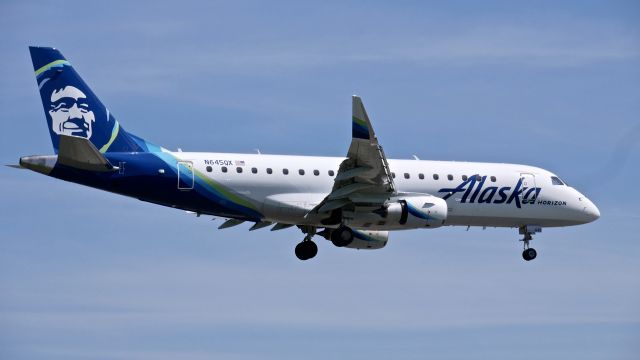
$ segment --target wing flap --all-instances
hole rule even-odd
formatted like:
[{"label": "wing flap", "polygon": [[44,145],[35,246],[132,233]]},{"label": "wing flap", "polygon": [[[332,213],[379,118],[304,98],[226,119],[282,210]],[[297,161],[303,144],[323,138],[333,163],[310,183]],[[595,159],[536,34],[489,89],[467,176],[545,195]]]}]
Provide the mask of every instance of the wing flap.
[{"label": "wing flap", "polygon": [[361,191],[366,189],[370,189],[374,187],[374,185],[365,183],[352,183],[341,187],[332,192],[326,199],[332,200],[345,197],[348,197],[348,195],[358,191]]},{"label": "wing flap", "polygon": [[359,166],[343,172],[337,174],[337,175],[334,180],[335,181],[341,181],[350,179],[364,174],[372,170],[372,168],[368,166]]},{"label": "wing flap", "polygon": [[325,202],[322,206],[319,207],[318,212],[328,212],[342,207],[350,203],[350,199],[336,199],[338,200],[333,200]]}]

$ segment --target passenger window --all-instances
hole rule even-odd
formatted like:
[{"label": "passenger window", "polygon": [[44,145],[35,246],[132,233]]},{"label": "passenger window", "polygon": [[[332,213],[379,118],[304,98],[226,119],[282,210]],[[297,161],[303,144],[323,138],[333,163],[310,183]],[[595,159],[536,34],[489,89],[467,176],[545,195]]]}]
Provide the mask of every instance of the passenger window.
[{"label": "passenger window", "polygon": [[288,175],[289,171],[287,168],[284,168],[282,171],[284,175]]},{"label": "passenger window", "polygon": [[454,179],[453,175],[449,174],[450,175],[447,175],[448,180],[452,181]]},{"label": "passenger window", "polygon": [[408,173],[404,173],[404,178],[406,179],[410,179],[410,174]]},{"label": "passenger window", "polygon": [[223,173],[226,173],[227,171],[227,167],[226,166],[222,166],[221,169]]},{"label": "passenger window", "polygon": [[491,176],[491,178],[490,176],[491,182],[496,182],[496,180],[497,180],[495,176]]},{"label": "passenger window", "polygon": [[272,168],[267,168],[266,170],[267,174],[272,174],[273,170],[272,172]]},{"label": "passenger window", "polygon": [[212,167],[211,166],[207,166],[206,169],[207,172],[212,172]]},{"label": "passenger window", "polygon": [[551,178],[553,186],[554,185],[565,185],[564,182],[557,177],[556,176],[552,176]]},{"label": "passenger window", "polygon": [[418,176],[420,180],[424,180],[424,174],[423,173],[419,173]]},{"label": "passenger window", "polygon": [[302,169],[299,169],[299,175],[304,175],[305,173],[306,172]]},{"label": "passenger window", "polygon": [[475,175],[476,181],[481,181],[482,179],[483,178],[479,175]]},{"label": "passenger window", "polygon": [[255,174],[258,172],[257,168],[253,167],[251,170],[252,173]]},{"label": "passenger window", "polygon": [[237,169],[236,167],[237,173],[242,173],[243,172],[243,168],[241,167],[237,167]]},{"label": "passenger window", "polygon": [[329,170],[328,173],[329,176],[333,177],[335,173],[334,172],[333,170]]},{"label": "passenger window", "polygon": [[465,175],[462,175],[462,180],[465,181],[469,178]]},{"label": "passenger window", "polygon": [[439,175],[437,174],[433,174],[433,178],[434,180],[438,180],[439,179]]},{"label": "passenger window", "polygon": [[392,178],[395,178],[396,176],[395,172],[392,172]]},{"label": "passenger window", "polygon": [[315,176],[319,176],[320,173],[319,170],[314,170],[313,173]]}]

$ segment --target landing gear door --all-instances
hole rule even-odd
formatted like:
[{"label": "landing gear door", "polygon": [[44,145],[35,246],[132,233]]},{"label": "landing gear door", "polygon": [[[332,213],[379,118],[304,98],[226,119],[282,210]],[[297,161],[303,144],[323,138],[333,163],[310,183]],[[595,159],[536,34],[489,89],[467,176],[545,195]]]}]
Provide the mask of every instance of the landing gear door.
[{"label": "landing gear door", "polygon": [[178,179],[178,189],[186,191],[193,189],[194,185],[194,178],[193,163],[190,161],[177,161]]},{"label": "landing gear door", "polygon": [[528,173],[521,173],[522,191],[519,195],[522,204],[531,204],[535,203],[537,196],[538,192],[536,188],[535,175]]}]

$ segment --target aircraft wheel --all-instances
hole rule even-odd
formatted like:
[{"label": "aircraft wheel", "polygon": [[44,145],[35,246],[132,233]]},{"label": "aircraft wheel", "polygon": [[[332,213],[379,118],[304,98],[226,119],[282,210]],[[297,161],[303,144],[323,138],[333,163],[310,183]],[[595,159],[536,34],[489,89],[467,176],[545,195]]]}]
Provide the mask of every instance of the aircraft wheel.
[{"label": "aircraft wheel", "polygon": [[316,256],[318,251],[318,248],[314,241],[304,241],[296,245],[295,249],[295,253],[298,259],[303,260],[307,260],[312,258]]},{"label": "aircraft wheel", "polygon": [[354,236],[353,232],[350,228],[345,226],[342,226],[332,232],[331,237],[331,241],[335,246],[339,247],[343,247],[349,245],[353,240]]},{"label": "aircraft wheel", "polygon": [[537,256],[537,252],[536,250],[532,248],[527,248],[529,249],[525,249],[522,254],[523,259],[527,261],[530,261],[536,258]]}]

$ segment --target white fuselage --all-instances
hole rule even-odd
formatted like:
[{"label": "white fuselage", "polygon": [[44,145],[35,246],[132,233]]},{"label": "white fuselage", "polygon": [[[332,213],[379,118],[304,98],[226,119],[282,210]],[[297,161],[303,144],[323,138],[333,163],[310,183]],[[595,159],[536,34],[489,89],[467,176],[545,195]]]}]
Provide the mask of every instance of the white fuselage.
[{"label": "white fuselage", "polygon": [[[441,161],[398,160],[389,159],[388,164],[393,174],[396,190],[401,193],[421,193],[434,195],[446,199],[448,210],[445,225],[484,226],[497,227],[517,227],[525,225],[538,225],[544,227],[577,225],[593,221],[599,217],[598,209],[589,199],[570,186],[552,183],[553,173],[540,168],[525,165],[509,164]],[[192,162],[194,169],[204,175],[254,202],[265,216],[265,221],[295,224],[320,225],[306,220],[305,215],[326,197],[332,190],[335,175],[344,158],[253,154],[174,152],[174,156],[180,160]],[[478,180],[461,187],[467,178],[475,175]],[[382,227],[377,230],[396,229],[392,227]],[[519,193],[517,185],[520,180]]]}]

